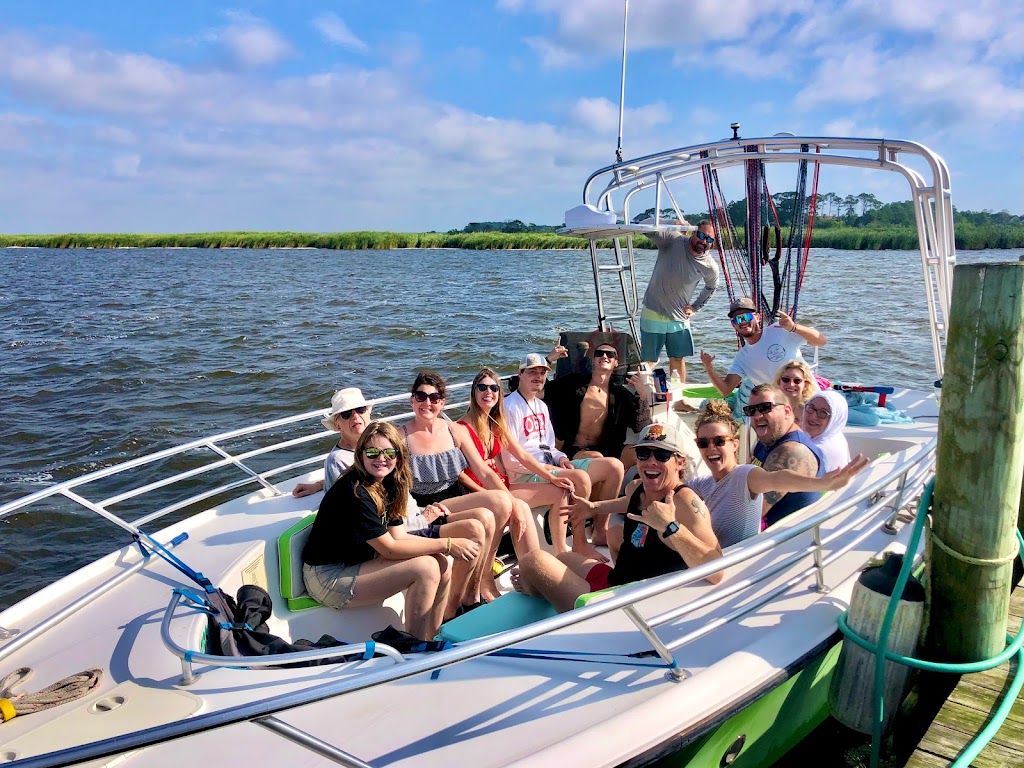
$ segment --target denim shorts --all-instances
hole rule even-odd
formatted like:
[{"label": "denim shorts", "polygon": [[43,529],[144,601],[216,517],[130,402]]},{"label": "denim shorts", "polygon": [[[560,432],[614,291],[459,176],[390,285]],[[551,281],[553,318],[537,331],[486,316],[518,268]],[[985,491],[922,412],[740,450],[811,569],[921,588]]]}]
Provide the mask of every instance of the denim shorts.
[{"label": "denim shorts", "polygon": [[304,563],[302,567],[303,581],[310,596],[325,606],[337,609],[342,609],[353,598],[356,579],[361,565],[333,564],[314,566]]}]

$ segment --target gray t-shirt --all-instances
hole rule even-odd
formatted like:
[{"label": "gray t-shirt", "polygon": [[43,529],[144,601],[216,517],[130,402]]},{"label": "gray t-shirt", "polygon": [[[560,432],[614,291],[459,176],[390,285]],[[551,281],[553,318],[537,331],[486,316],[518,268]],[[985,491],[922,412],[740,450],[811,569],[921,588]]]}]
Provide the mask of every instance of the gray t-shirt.
[{"label": "gray t-shirt", "polygon": [[[644,297],[644,307],[680,322],[686,319],[683,309],[689,304],[696,312],[702,308],[716,290],[719,278],[719,269],[711,250],[700,256],[695,256],[688,247],[689,233],[669,231],[662,233],[649,233],[648,237],[658,248],[657,260]],[[691,301],[698,284],[703,280],[704,287],[696,298]]]},{"label": "gray t-shirt", "polygon": [[751,498],[747,484],[747,476],[755,465],[748,464],[738,466],[720,481],[715,481],[711,474],[694,478],[687,483],[701,498],[709,508],[712,526],[722,549],[759,533],[761,528],[763,495],[758,494]]}]

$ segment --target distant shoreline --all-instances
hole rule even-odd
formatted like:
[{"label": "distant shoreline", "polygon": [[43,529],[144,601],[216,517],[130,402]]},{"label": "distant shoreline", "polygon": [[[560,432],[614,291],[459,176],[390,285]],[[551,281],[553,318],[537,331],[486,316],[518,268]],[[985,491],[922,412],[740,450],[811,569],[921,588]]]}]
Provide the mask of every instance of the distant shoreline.
[{"label": "distant shoreline", "polygon": [[[37,235],[0,235],[0,248],[81,248],[104,249],[134,248],[293,249],[380,250],[412,249],[537,250],[585,249],[587,240],[550,233],[514,233],[492,232],[457,233],[404,233],[363,231],[331,233],[273,232],[228,232],[161,234],[115,233],[76,233]],[[811,247],[845,250],[912,250],[918,247],[916,231],[911,227],[835,227],[815,229]],[[997,226],[975,227],[966,225],[956,231],[956,248],[964,250],[1024,248],[1024,226]],[[653,247],[645,236],[634,236],[635,247],[647,249]],[[611,241],[599,241],[601,247],[612,247]]]}]

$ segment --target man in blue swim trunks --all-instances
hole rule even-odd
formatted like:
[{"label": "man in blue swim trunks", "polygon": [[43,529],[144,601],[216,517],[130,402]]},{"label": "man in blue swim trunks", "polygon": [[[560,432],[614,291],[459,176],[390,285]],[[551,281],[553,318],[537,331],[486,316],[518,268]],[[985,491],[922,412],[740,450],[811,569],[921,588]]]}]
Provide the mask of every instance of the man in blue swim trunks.
[{"label": "man in blue swim trunks", "polygon": [[[641,358],[653,368],[665,348],[669,357],[670,369],[677,371],[681,381],[686,381],[685,358],[695,354],[689,319],[704,306],[717,288],[719,277],[719,268],[712,248],[715,242],[713,224],[703,219],[691,235],[676,231],[654,232],[647,236],[658,248],[657,260],[646,291],[640,323],[641,335]],[[692,298],[700,280],[705,284],[696,299]]]}]

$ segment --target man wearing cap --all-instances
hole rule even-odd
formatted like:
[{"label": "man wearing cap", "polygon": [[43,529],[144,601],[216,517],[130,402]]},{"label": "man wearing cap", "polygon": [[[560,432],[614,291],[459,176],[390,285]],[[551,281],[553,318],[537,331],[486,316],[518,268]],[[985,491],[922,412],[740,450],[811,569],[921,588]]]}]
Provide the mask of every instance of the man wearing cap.
[{"label": "man wearing cap", "polygon": [[[677,371],[682,382],[686,381],[685,357],[695,354],[689,319],[704,306],[716,290],[719,278],[719,270],[712,248],[715,242],[714,227],[710,221],[702,220],[691,235],[676,231],[652,232],[647,235],[658,249],[657,259],[644,298],[644,304],[640,319],[641,339],[641,357],[652,369],[660,357],[663,347],[668,352],[671,370]],[[702,280],[704,285],[696,299],[692,298],[697,286]]]},{"label": "man wearing cap", "polygon": [[[529,353],[519,365],[519,388],[505,399],[506,414],[509,426],[521,446],[540,462],[566,471],[575,469],[587,474],[591,487],[590,498],[597,500],[615,498],[623,480],[624,470],[622,462],[615,458],[599,457],[570,460],[565,453],[555,448],[555,434],[548,405],[538,396],[545,387],[550,366],[545,357],[537,353]],[[505,454],[504,459],[513,482],[531,482],[535,475],[510,454]],[[578,530],[573,537],[572,547],[575,552],[585,552],[594,557],[602,557]],[[607,528],[607,520],[605,516],[601,534]],[[551,521],[554,542],[555,521]],[[574,480],[575,487],[584,487]],[[597,541],[604,543],[602,535]]]},{"label": "man wearing cap", "polygon": [[[663,575],[708,563],[723,555],[712,527],[708,509],[696,493],[685,484],[686,447],[679,432],[670,425],[657,423],[648,426],[641,433],[635,446],[640,473],[638,479],[630,483],[625,496],[609,500],[593,502],[574,495],[575,506],[571,514],[574,526],[595,515],[626,514],[625,526],[613,528],[618,549],[614,567],[574,552],[562,553],[556,557],[543,550],[534,550],[523,557],[513,576],[513,586],[519,591],[544,598],[560,612],[571,610],[581,595],[610,587]],[[705,577],[714,585],[722,580],[722,572],[716,572]]]},{"label": "man wearing cap", "polygon": [[733,328],[744,346],[738,351],[726,376],[722,378],[713,367],[715,356],[701,350],[701,360],[708,377],[723,397],[730,395],[746,377],[754,385],[771,383],[782,364],[790,360],[804,360],[799,348],[805,343],[821,348],[827,344],[827,339],[821,332],[810,326],[797,323],[791,316],[780,310],[778,314],[778,322],[762,328],[761,315],[752,299],[748,297],[739,297],[731,303],[728,315]]}]

